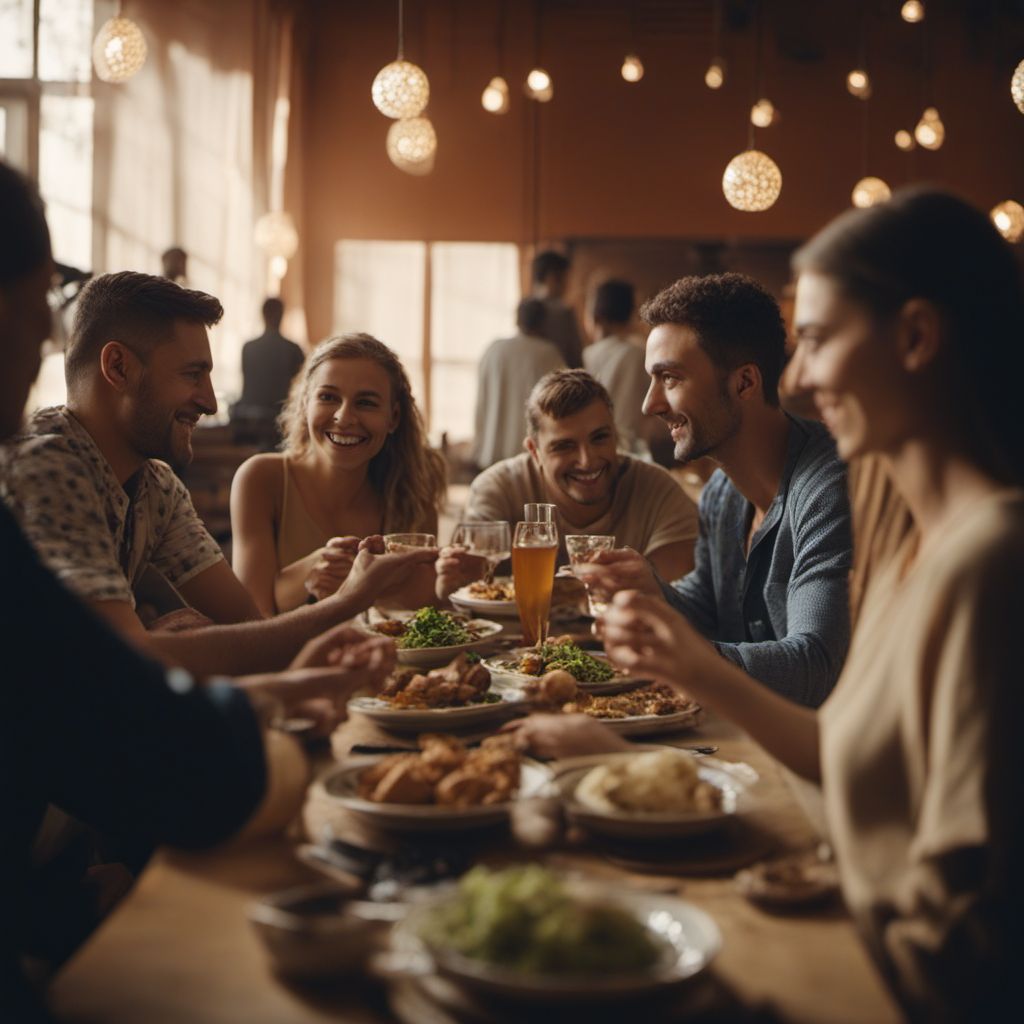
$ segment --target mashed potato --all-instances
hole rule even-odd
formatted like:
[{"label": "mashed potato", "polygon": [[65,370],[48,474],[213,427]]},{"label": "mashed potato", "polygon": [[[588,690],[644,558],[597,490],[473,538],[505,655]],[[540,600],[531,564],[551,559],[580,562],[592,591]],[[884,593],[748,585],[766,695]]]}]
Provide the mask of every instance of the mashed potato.
[{"label": "mashed potato", "polygon": [[664,749],[625,757],[593,769],[582,779],[576,790],[577,800],[591,809],[608,812],[628,811],[637,812],[687,812],[717,810],[721,805],[721,793],[716,787],[699,778],[696,760],[687,751]]}]

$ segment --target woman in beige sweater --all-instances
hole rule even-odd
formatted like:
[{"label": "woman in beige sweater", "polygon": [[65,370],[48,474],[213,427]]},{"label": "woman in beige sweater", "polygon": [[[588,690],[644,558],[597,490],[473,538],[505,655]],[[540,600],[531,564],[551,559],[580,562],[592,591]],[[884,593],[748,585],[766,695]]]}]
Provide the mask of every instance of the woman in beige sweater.
[{"label": "woman in beige sweater", "polygon": [[843,214],[797,253],[796,329],[803,362],[800,385],[810,391],[844,458],[875,452],[885,459],[918,530],[870,583],[843,674],[833,694],[818,712],[789,703],[727,662],[662,600],[635,593],[618,595],[604,622],[606,649],[620,665],[672,684],[740,725],[780,760],[805,777],[821,781],[845,899],[878,966],[911,1019],[928,1020],[996,1019],[1017,992],[1015,953],[1024,932],[1024,740],[1024,695],[1016,630],[1020,630],[1024,560],[1024,421],[1019,391],[1024,377],[1024,302],[1019,271],[1010,249],[983,215],[960,200],[938,192],[911,191],[881,206]]}]

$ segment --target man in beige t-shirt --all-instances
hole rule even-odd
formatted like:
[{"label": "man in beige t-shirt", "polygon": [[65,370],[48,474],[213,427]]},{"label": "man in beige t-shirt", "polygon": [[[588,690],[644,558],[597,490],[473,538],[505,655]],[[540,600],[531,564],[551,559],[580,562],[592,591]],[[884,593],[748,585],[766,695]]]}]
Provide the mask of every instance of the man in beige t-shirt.
[{"label": "man in beige t-shirt", "polygon": [[[478,476],[472,484],[464,519],[507,521],[513,525],[523,518],[523,505],[534,501],[555,504],[560,541],[559,564],[568,562],[563,539],[567,533],[614,534],[617,547],[630,547],[647,557],[662,579],[677,579],[693,568],[693,550],[699,528],[696,506],[664,468],[618,453],[612,403],[607,390],[584,370],[560,370],[547,374],[535,387],[527,404],[527,452],[499,462]],[[482,575],[480,559],[446,548],[438,563],[438,593],[442,596]]]}]

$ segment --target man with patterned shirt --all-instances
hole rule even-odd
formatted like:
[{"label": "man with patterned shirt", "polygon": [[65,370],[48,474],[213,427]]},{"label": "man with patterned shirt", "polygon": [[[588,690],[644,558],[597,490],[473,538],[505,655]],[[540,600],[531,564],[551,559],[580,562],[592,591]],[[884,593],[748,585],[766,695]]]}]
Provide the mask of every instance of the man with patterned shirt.
[{"label": "man with patterned shirt", "polygon": [[[382,573],[408,571],[412,564],[430,561],[430,550],[392,567],[375,562],[371,580],[362,571],[329,600],[265,622],[196,513],[187,492],[168,464],[187,464],[192,458],[192,433],[200,417],[217,411],[211,379],[212,361],[207,329],[220,320],[223,310],[217,298],[150,275],[127,272],[96,277],[81,293],[66,353],[67,406],[39,411],[5,449],[0,493],[49,570],[118,629],[159,655],[197,672],[236,674],[284,667],[306,640],[369,606]],[[216,626],[185,633],[147,632],[136,611],[136,591],[155,587],[180,598]]]}]

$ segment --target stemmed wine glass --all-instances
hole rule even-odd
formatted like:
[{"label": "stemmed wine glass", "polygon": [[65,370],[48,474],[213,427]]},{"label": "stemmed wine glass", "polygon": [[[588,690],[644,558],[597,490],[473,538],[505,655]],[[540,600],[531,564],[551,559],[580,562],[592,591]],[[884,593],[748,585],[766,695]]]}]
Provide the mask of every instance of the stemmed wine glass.
[{"label": "stemmed wine glass", "polygon": [[511,556],[511,533],[509,523],[505,521],[460,522],[452,535],[452,545],[465,549],[468,553],[486,559],[487,567],[484,579],[486,583],[491,583],[498,565]]}]

